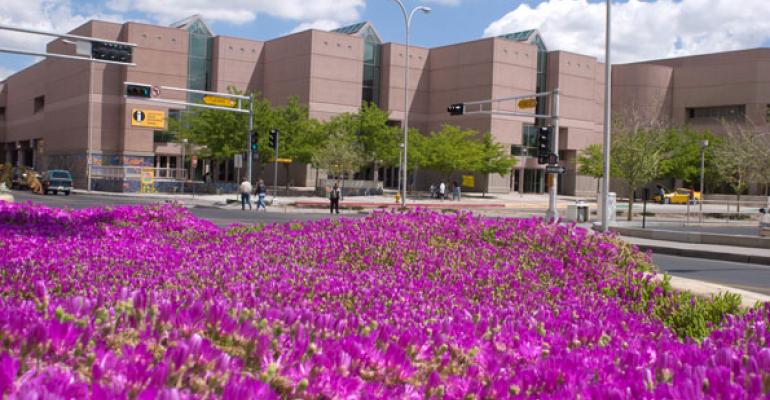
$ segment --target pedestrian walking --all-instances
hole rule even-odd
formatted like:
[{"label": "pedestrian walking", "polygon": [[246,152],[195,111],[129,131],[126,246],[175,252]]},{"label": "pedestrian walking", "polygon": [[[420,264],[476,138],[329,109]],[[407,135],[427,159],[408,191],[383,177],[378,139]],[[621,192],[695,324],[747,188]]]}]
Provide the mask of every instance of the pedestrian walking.
[{"label": "pedestrian walking", "polygon": [[430,197],[432,199],[437,197],[436,189],[436,185],[435,184],[431,184],[429,187]]},{"label": "pedestrian walking", "polygon": [[257,208],[257,212],[260,208],[263,208],[266,212],[265,196],[266,198],[266,186],[263,180],[261,178],[258,182],[256,189],[256,193],[258,198]]},{"label": "pedestrian walking", "polygon": [[442,180],[439,186],[439,198],[442,200],[446,198],[446,186],[444,182]]},{"label": "pedestrian walking", "polygon": [[335,183],[330,193],[330,213],[332,214],[336,211],[337,214],[339,214],[339,203],[341,195],[341,192],[339,188],[337,183]]},{"label": "pedestrian walking", "polygon": [[240,185],[240,187],[242,210],[245,210],[246,205],[248,205],[250,211],[252,208],[250,201],[250,195],[252,190],[252,186],[250,182],[246,178],[245,177]]},{"label": "pedestrian walking", "polygon": [[453,181],[453,200],[460,201],[461,199],[461,188],[457,181],[455,181],[457,180]]}]

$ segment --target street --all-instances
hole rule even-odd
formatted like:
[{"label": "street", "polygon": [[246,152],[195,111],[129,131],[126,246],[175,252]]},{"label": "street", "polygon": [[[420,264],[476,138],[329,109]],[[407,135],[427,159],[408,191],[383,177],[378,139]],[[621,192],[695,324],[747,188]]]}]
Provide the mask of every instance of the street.
[{"label": "street", "polygon": [[704,259],[682,257],[659,254],[652,254],[653,261],[662,271],[674,276],[704,281],[723,285],[763,294],[770,295],[770,266]]},{"label": "street", "polygon": [[[325,212],[287,212],[275,210],[268,206],[268,212],[244,211],[237,209],[224,209],[213,207],[193,207],[188,210],[196,216],[210,221],[220,226],[225,226],[236,223],[250,224],[263,223],[284,223],[296,221],[305,221],[329,218],[348,217],[359,218],[366,215],[359,213],[345,213],[338,216],[333,216]],[[29,201],[42,204],[51,207],[85,208],[134,204],[150,204],[159,203],[158,199],[144,199],[137,197],[125,197],[84,194],[73,194],[69,196],[59,195],[38,195],[28,191],[12,191],[17,203]]]}]

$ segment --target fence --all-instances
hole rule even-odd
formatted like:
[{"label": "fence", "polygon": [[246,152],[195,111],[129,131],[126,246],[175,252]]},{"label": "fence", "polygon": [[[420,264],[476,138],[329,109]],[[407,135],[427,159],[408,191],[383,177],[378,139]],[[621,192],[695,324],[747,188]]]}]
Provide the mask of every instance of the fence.
[{"label": "fence", "polygon": [[[742,196],[739,202],[736,196],[731,196],[734,200],[727,196],[718,196],[711,200],[702,200],[702,213],[699,201],[693,201],[688,204],[660,204],[647,201],[647,219],[656,223],[682,225],[697,224],[720,224],[744,221],[752,221],[759,218],[758,208],[770,207],[770,197],[748,196],[745,200]],[[627,205],[628,198],[618,199],[618,221],[626,220],[629,211],[627,207],[623,209],[623,205]],[[633,213],[639,218],[643,216],[643,202],[637,199],[634,204]]]}]

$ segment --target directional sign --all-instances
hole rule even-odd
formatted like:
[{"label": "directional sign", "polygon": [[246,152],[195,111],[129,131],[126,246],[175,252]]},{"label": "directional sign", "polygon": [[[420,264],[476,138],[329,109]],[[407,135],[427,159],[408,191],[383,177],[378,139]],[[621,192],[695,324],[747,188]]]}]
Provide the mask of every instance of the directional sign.
[{"label": "directional sign", "polygon": [[165,111],[141,109],[132,109],[131,120],[131,126],[159,129],[166,129],[166,115]]},{"label": "directional sign", "polygon": [[521,109],[535,108],[537,104],[537,99],[535,98],[532,98],[528,99],[524,99],[519,101],[517,106]]},{"label": "directional sign", "polygon": [[545,167],[547,168],[545,169],[547,174],[561,174],[565,173],[566,169],[564,167],[556,165],[550,165]]},{"label": "directional sign", "polygon": [[271,157],[268,161],[269,162],[274,162],[286,164],[291,164],[293,161],[293,159],[289,158],[282,158],[280,157],[276,159]]},{"label": "directional sign", "polygon": [[205,104],[224,107],[235,107],[236,103],[234,99],[224,97],[207,95],[203,97],[203,101]]}]

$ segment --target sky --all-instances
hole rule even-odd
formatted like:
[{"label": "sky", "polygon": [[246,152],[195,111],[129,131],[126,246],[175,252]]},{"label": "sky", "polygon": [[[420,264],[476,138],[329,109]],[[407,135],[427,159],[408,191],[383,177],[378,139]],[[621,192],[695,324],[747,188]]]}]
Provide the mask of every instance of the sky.
[{"label": "sky", "polygon": [[[91,19],[121,22],[130,21],[167,25],[193,14],[201,14],[216,34],[264,40],[311,28],[326,30],[365,20],[373,24],[385,42],[404,42],[404,21],[399,7],[394,0],[46,0],[0,0],[0,24],[64,33]],[[770,0],[626,0],[612,2],[612,63],[620,63],[758,47],[770,47]],[[424,47],[433,47],[530,29],[539,29],[549,50],[564,50],[604,58],[605,0],[402,0],[409,11],[420,4],[433,8],[429,15],[415,15],[410,36],[410,43]],[[50,37],[18,34],[0,30],[0,47],[42,51]],[[0,80],[36,61],[35,57],[0,54]]]}]

